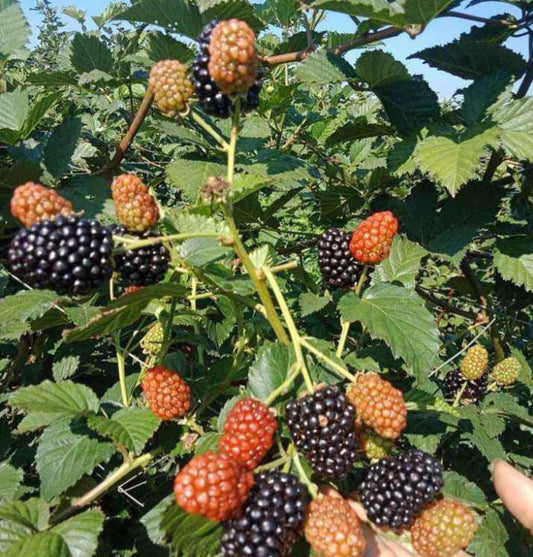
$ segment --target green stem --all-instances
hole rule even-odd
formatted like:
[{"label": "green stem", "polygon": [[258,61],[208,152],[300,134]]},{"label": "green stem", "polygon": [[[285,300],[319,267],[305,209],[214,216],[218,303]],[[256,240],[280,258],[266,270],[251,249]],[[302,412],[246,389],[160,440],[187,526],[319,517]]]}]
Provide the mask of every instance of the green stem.
[{"label": "green stem", "polygon": [[349,381],[354,382],[356,378],[353,374],[351,374],[348,370],[331,359],[315,347],[304,338],[300,338],[300,343],[309,351],[314,354],[317,358],[321,360],[325,363],[331,368],[344,378],[348,379]]},{"label": "green stem", "polygon": [[270,406],[278,397],[286,392],[286,390],[290,388],[298,376],[300,371],[297,363],[290,368],[287,379],[266,398],[264,402],[266,406]]},{"label": "green stem", "polygon": [[311,481],[308,477],[302,465],[297,451],[295,451],[293,455],[293,461],[298,472],[300,479],[307,487],[313,498],[316,498],[318,494],[317,488]]},{"label": "green stem", "polygon": [[[197,278],[193,276],[191,280],[191,293],[190,300],[191,304],[191,308],[195,314],[197,310],[197,306],[196,302],[198,298],[197,294],[197,290],[198,282]],[[201,345],[197,345],[198,361],[201,366],[204,366],[203,348]],[[200,336],[201,334],[200,324],[194,318],[193,324],[193,328],[196,335]]]},{"label": "green stem", "polygon": [[117,339],[115,342],[116,353],[118,373],[119,379],[121,396],[124,407],[129,407],[129,399],[127,391],[126,383],[125,360],[124,355],[121,349]]},{"label": "green stem", "polygon": [[356,295],[360,296],[361,292],[367,276],[368,271],[368,267],[369,266],[365,265],[362,271],[357,284],[354,291]]},{"label": "green stem", "polygon": [[233,187],[235,170],[235,160],[236,148],[240,124],[240,114],[241,106],[240,97],[236,98],[232,120],[232,128],[230,134],[230,141],[228,149],[228,159],[227,180],[231,188]]},{"label": "green stem", "polygon": [[225,139],[210,125],[197,113],[191,110],[190,115],[191,119],[216,140],[220,145],[223,150],[226,151],[229,149],[229,145]]},{"label": "green stem", "polygon": [[349,321],[343,321],[341,320],[342,328],[340,337],[336,352],[337,357],[341,358],[343,353],[344,349],[348,336],[351,324]]},{"label": "green stem", "polygon": [[462,397],[467,387],[468,383],[467,381],[464,381],[462,386],[459,392],[458,392],[452,405],[453,408],[457,408],[459,405]]},{"label": "green stem", "polygon": [[113,236],[114,241],[124,245],[115,250],[117,253],[123,251],[131,250],[149,246],[160,243],[167,242],[187,240],[187,239],[204,237],[207,238],[218,238],[221,236],[217,233],[201,232],[192,232],[188,233],[181,233],[172,235],[155,237],[139,240],[118,236]]},{"label": "green stem", "polygon": [[165,322],[164,330],[163,334],[163,338],[160,352],[157,359],[160,364],[167,353],[171,342],[171,337],[173,321],[176,307],[177,303],[177,298],[172,296],[168,317]]}]

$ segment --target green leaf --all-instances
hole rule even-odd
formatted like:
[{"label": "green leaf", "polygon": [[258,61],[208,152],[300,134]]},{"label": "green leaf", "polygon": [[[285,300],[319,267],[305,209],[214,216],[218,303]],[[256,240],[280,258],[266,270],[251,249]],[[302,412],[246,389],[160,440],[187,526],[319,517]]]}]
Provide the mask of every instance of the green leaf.
[{"label": "green leaf", "polygon": [[150,59],[155,62],[172,59],[178,60],[184,64],[193,58],[195,54],[188,46],[169,35],[154,31],[148,35],[146,47],[147,53]]},{"label": "green leaf", "polygon": [[248,389],[251,394],[261,400],[265,400],[275,389],[282,385],[288,375],[289,370],[294,362],[294,352],[290,347],[277,343],[267,342],[261,346],[257,352],[256,358],[249,371],[248,378]]},{"label": "green leaf", "polygon": [[92,35],[77,33],[74,38],[71,44],[71,49],[70,60],[75,69],[81,73],[87,73],[96,70],[107,73],[111,72],[113,68],[113,55],[106,45],[96,36]]},{"label": "green leaf", "polygon": [[358,59],[355,66],[355,70],[359,78],[367,83],[370,88],[381,86],[400,81],[408,81],[413,80],[404,64],[396,60],[392,55],[381,50],[373,50],[362,54]]},{"label": "green leaf", "polygon": [[17,89],[11,92],[3,93],[0,97],[0,141],[15,145],[19,140],[22,134],[21,133],[30,110],[30,104],[27,91]]},{"label": "green leaf", "polygon": [[2,462],[0,465],[0,502],[1,504],[12,501],[16,495],[24,475],[22,470],[12,466],[6,462]]},{"label": "green leaf", "polygon": [[505,547],[509,539],[509,534],[498,513],[492,510],[486,513],[482,523],[468,549],[477,557],[510,557]]},{"label": "green leaf", "polygon": [[486,153],[488,146],[497,144],[497,130],[494,126],[487,129],[479,130],[471,129],[461,136],[453,137],[430,135],[418,145],[417,153],[420,169],[428,174],[445,186],[452,196],[456,195],[462,185],[475,176],[479,166],[479,159]]},{"label": "green leaf", "polygon": [[96,509],[91,509],[68,519],[53,527],[50,532],[59,535],[67,545],[70,557],[92,557],[96,552],[98,545],[98,537],[103,527],[104,519],[102,512]]},{"label": "green leaf", "polygon": [[49,519],[49,510],[47,504],[41,499],[33,498],[26,501],[18,501],[0,506],[0,552],[5,556],[7,548],[20,541],[32,535],[38,531],[45,528]]},{"label": "green leaf", "polygon": [[47,143],[44,151],[46,168],[52,175],[56,179],[61,177],[69,168],[69,164],[74,153],[81,133],[82,126],[81,121],[77,118],[67,118],[54,130]]},{"label": "green leaf", "polygon": [[18,1],[14,0],[2,0],[0,3],[0,57],[5,58],[16,53],[24,48],[30,36],[30,30]]},{"label": "green leaf", "polygon": [[225,177],[226,171],[226,166],[217,163],[209,162],[204,160],[184,159],[177,159],[166,168],[166,174],[170,184],[182,192],[186,200],[194,202],[197,200],[200,187],[206,183],[208,177],[221,175]]},{"label": "green leaf", "polygon": [[511,101],[495,107],[496,108],[490,112],[494,119],[498,122],[500,130],[499,138],[503,148],[513,156],[517,158],[532,161],[533,159],[533,97],[527,97],[527,98]]},{"label": "green leaf", "polygon": [[378,284],[367,289],[362,299],[353,293],[346,294],[339,302],[339,309],[345,321],[357,321],[362,323],[368,330],[372,338],[378,338],[386,342],[395,357],[399,357],[403,359],[411,371],[420,379],[424,378],[438,360],[439,342],[439,333],[433,316],[426,308],[422,300],[412,291],[396,286],[388,284]]},{"label": "green leaf", "polygon": [[59,358],[55,358],[52,366],[52,370],[55,381],[58,382],[68,378],[72,376],[77,370],[79,366],[80,362],[80,355],[65,355]]},{"label": "green leaf", "polygon": [[148,441],[153,435],[159,426],[161,422],[151,411],[149,408],[138,407],[123,408],[114,413],[110,419],[102,416],[92,415],[88,417],[88,425],[93,429],[103,436],[110,437],[117,443],[124,446],[129,450],[136,454],[140,454]]},{"label": "green leaf", "polygon": [[498,241],[494,253],[494,264],[499,273],[504,279],[524,288],[530,292],[533,292],[533,247],[530,237],[517,237]]},{"label": "green leaf", "polygon": [[341,143],[349,141],[354,141],[366,138],[389,135],[393,134],[393,131],[391,127],[384,124],[369,123],[366,117],[362,116],[355,120],[346,123],[340,127],[327,138],[326,143],[328,147]]},{"label": "green leaf", "polygon": [[192,238],[182,243],[181,250],[181,256],[186,263],[196,267],[200,267],[216,261],[228,255],[231,251],[228,247],[221,246],[216,238]]},{"label": "green leaf", "polygon": [[57,420],[47,427],[41,436],[35,458],[37,468],[41,481],[41,495],[48,501],[62,493],[77,482],[83,475],[90,474],[97,465],[109,460],[115,451],[115,447],[112,443],[103,442],[94,437],[90,436],[90,431],[81,420],[74,420],[68,416]]},{"label": "green leaf", "polygon": [[406,239],[397,236],[393,242],[390,255],[386,260],[376,267],[373,276],[383,282],[400,282],[406,287],[411,289],[415,287],[415,278],[420,268],[420,263],[426,252],[422,247]]},{"label": "green leaf", "polygon": [[324,50],[320,50],[313,53],[304,60],[298,67],[296,71],[296,75],[302,82],[310,84],[322,84],[324,85],[343,82],[347,80],[356,78],[355,72],[351,65],[341,57]]},{"label": "green leaf", "polygon": [[331,299],[326,296],[320,296],[311,292],[307,292],[300,295],[299,300],[301,311],[301,316],[304,317],[320,311],[330,303]]},{"label": "green leaf", "polygon": [[246,0],[196,0],[202,16],[202,21],[206,23],[214,19],[222,21],[234,18],[241,20],[246,21],[255,32],[262,30],[265,26],[262,20],[255,15],[255,9],[253,5]]},{"label": "green leaf", "polygon": [[449,497],[475,505],[479,507],[485,507],[487,504],[487,499],[483,491],[474,483],[467,480],[467,479],[456,472],[450,471],[444,472],[444,479],[445,479],[443,491],[445,496]]}]

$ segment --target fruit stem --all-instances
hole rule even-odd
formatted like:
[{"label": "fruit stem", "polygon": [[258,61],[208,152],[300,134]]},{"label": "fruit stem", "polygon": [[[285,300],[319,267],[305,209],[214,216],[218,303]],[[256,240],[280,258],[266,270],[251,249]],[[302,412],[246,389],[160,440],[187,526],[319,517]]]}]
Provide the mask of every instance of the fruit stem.
[{"label": "fruit stem", "polygon": [[347,369],[337,363],[311,344],[306,338],[300,337],[300,344],[303,346],[335,371],[344,378],[345,378],[354,383],[356,379],[355,375],[351,374]]},{"label": "fruit stem", "polygon": [[197,113],[192,109],[189,114],[192,120],[197,124],[205,131],[215,139],[220,145],[223,151],[229,151],[229,145],[227,141],[210,125]]},{"label": "fruit stem", "polygon": [[314,386],[307,369],[301,345],[301,339],[285,299],[281,291],[274,275],[268,267],[263,267],[262,270],[276,298],[283,316],[285,320],[293,346],[299,370],[300,370],[304,379],[306,386],[311,394],[314,390]]},{"label": "fruit stem", "polygon": [[337,348],[336,353],[337,358],[341,358],[343,353],[349,332],[351,324],[349,321],[343,321],[341,318],[341,326],[342,324],[341,334]]},{"label": "fruit stem", "polygon": [[113,236],[113,241],[124,245],[115,249],[113,253],[118,253],[129,250],[137,249],[165,242],[180,241],[195,238],[218,238],[221,236],[217,233],[201,232],[192,232],[188,233],[183,233],[165,236],[161,236],[143,239],[141,240],[128,238],[121,236]]},{"label": "fruit stem", "polygon": [[[191,280],[191,296],[187,298],[190,300],[191,306],[192,311],[196,313],[197,309],[197,305],[196,302],[198,298],[197,291],[198,282],[197,278],[193,276]],[[204,364],[203,352],[203,348],[201,345],[197,345],[198,361],[201,366],[205,365]],[[200,336],[201,334],[200,324],[199,324],[196,319],[193,322],[193,328],[196,335]]]},{"label": "fruit stem", "polygon": [[362,271],[357,284],[354,291],[356,295],[360,296],[361,294],[362,289],[366,279],[368,271],[368,265],[365,265]]},{"label": "fruit stem", "polygon": [[117,338],[116,337],[115,343],[117,363],[119,380],[120,386],[121,396],[124,407],[129,407],[129,398],[127,392],[126,384],[125,361],[124,355],[121,349]]},{"label": "fruit stem", "polygon": [[299,375],[299,368],[297,363],[290,367],[287,379],[266,398],[264,402],[266,406],[271,406],[274,401],[288,389],[291,387],[295,380]]},{"label": "fruit stem", "polygon": [[169,348],[171,342],[171,338],[172,326],[176,307],[177,301],[177,297],[172,297],[168,317],[165,321],[162,343],[160,352],[157,359],[158,363],[161,363],[167,352]]},{"label": "fruit stem", "polygon": [[228,155],[228,159],[227,180],[232,190],[234,184],[235,164],[235,160],[236,148],[240,124],[240,116],[241,106],[240,97],[236,97],[232,120],[232,126],[230,134],[230,143],[227,151]]},{"label": "fruit stem", "polygon": [[457,408],[459,405],[463,395],[467,387],[468,383],[467,381],[464,381],[462,386],[459,392],[458,392],[452,405],[453,408]]},{"label": "fruit stem", "polygon": [[300,479],[307,487],[313,498],[316,498],[318,494],[318,491],[316,487],[310,480],[305,471],[301,462],[297,451],[295,451],[292,458],[299,475]]}]

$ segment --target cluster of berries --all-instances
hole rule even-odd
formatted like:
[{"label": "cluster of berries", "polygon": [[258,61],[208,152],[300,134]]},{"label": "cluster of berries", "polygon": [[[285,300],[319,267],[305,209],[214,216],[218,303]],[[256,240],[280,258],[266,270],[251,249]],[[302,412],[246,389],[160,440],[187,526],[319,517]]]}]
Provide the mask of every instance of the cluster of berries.
[{"label": "cluster of berries", "polygon": [[358,281],[360,273],[361,265],[374,265],[380,263],[389,256],[392,242],[398,230],[398,221],[390,211],[375,213],[361,222],[351,235],[332,227],[323,233],[318,242],[318,260],[321,272],[327,285],[332,288],[352,288]]},{"label": "cluster of berries", "polygon": [[506,358],[494,366],[491,372],[489,372],[489,353],[482,345],[475,345],[467,351],[465,356],[462,360],[458,369],[454,369],[447,374],[444,381],[444,389],[446,398],[451,401],[455,401],[459,396],[459,401],[463,404],[478,404],[487,392],[490,379],[497,387],[507,387],[513,385],[518,379],[521,369],[521,363],[514,357]]}]

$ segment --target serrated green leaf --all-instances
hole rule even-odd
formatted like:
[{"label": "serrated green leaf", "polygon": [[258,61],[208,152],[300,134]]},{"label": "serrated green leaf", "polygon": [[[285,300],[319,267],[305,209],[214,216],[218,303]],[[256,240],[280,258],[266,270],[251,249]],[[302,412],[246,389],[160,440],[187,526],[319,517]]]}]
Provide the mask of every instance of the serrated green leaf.
[{"label": "serrated green leaf", "polygon": [[53,527],[50,532],[59,535],[67,545],[70,557],[91,557],[95,554],[98,544],[98,537],[103,527],[104,519],[102,512],[96,509],[92,509],[79,514],[64,521]]},{"label": "serrated green leaf", "polygon": [[358,59],[355,66],[355,70],[359,78],[367,83],[370,88],[381,86],[400,81],[407,81],[412,79],[405,65],[398,61],[390,54],[380,50],[373,50],[362,54]]},{"label": "serrated green leaf", "polygon": [[533,97],[527,97],[527,98],[515,100],[496,107],[491,113],[492,117],[499,123],[499,138],[503,148],[513,156],[517,158],[532,161],[533,159]]},{"label": "serrated green leaf", "polygon": [[349,141],[354,141],[366,138],[379,136],[390,135],[394,132],[391,127],[383,124],[368,123],[367,118],[362,116],[353,121],[347,122],[331,134],[326,141],[326,146],[331,146]]},{"label": "serrated green leaf", "polygon": [[444,479],[445,479],[443,491],[445,496],[459,500],[481,507],[485,507],[487,503],[487,499],[483,491],[474,483],[467,480],[467,479],[456,472],[450,471],[444,472]]},{"label": "serrated green leaf", "polygon": [[230,249],[221,245],[216,238],[192,238],[182,243],[181,250],[181,257],[190,265],[197,267],[201,267],[210,263],[212,263],[226,256],[230,253]]},{"label": "serrated green leaf", "polygon": [[368,330],[372,338],[378,338],[386,342],[391,349],[394,356],[402,358],[413,373],[420,379],[425,377],[438,360],[439,342],[439,335],[437,326],[434,318],[425,307],[421,299],[412,291],[396,286],[388,284],[378,284],[367,289],[362,299],[353,293],[347,294],[341,298],[338,306],[344,320],[361,322]]},{"label": "serrated green leaf", "polygon": [[46,168],[54,178],[59,178],[67,171],[81,133],[82,126],[81,121],[77,118],[67,118],[53,131],[47,143],[44,151]]},{"label": "serrated green leaf", "polygon": [[314,313],[318,312],[328,305],[331,300],[326,296],[320,296],[311,292],[307,292],[300,295],[299,300],[301,311],[301,316],[305,317]]},{"label": "serrated green leaf", "polygon": [[528,291],[533,292],[533,247],[530,237],[518,237],[498,241],[494,254],[494,265],[502,277],[516,285],[524,287]]},{"label": "serrated green leaf", "polygon": [[254,6],[246,0],[196,0],[202,16],[202,21],[206,23],[214,19],[225,20],[235,18],[241,20],[246,21],[255,32],[257,32],[264,28],[264,24],[262,20],[258,18],[255,12]]},{"label": "serrated green leaf", "polygon": [[10,54],[14,54],[24,48],[30,36],[30,30],[18,1],[14,0],[3,0],[0,4],[0,56],[7,58]]},{"label": "serrated green leaf", "polygon": [[406,239],[397,236],[393,242],[390,255],[386,260],[376,267],[373,276],[383,282],[401,282],[406,288],[414,288],[415,284],[415,278],[420,268],[420,263],[426,252],[422,247]]},{"label": "serrated green leaf", "polygon": [[17,89],[0,95],[0,140],[10,144],[16,144],[19,139],[30,109],[29,97],[27,92],[21,89]]},{"label": "serrated green leaf", "polygon": [[148,35],[146,48],[148,56],[152,61],[157,62],[163,60],[178,60],[183,63],[186,63],[194,57],[194,52],[186,45],[170,35],[155,31]]},{"label": "serrated green leaf", "polygon": [[80,356],[76,355],[65,355],[62,357],[54,360],[52,367],[52,370],[55,381],[58,382],[68,378],[72,376],[77,371],[80,361]]},{"label": "serrated green leaf", "polygon": [[113,68],[113,57],[111,52],[108,48],[96,35],[92,35],[77,33],[72,41],[71,46],[70,60],[75,69],[81,73],[87,73],[96,70],[106,73],[110,73]]},{"label": "serrated green leaf", "polygon": [[298,67],[296,71],[296,76],[305,83],[314,84],[325,84],[339,83],[351,79],[355,79],[356,75],[352,67],[347,61],[340,57],[324,50],[320,50],[313,53],[304,60]]},{"label": "serrated green leaf", "polygon": [[483,521],[474,538],[469,548],[476,557],[510,557],[505,547],[509,539],[509,535],[499,515],[496,511],[489,511],[485,516]]},{"label": "serrated green leaf", "polygon": [[166,170],[167,177],[171,185],[180,190],[186,199],[193,202],[197,200],[200,187],[205,184],[208,178],[212,176],[225,176],[227,168],[223,165],[203,160],[185,159],[178,159],[169,165]]},{"label": "serrated green leaf", "polygon": [[6,462],[2,462],[0,465],[0,503],[10,502],[14,499],[19,487],[22,482],[24,474],[22,470],[12,466]]},{"label": "serrated green leaf", "polygon": [[49,510],[47,504],[41,499],[33,498],[26,501],[18,501],[0,506],[0,550],[4,556],[8,547],[32,535],[38,531],[45,528],[49,519]]}]

